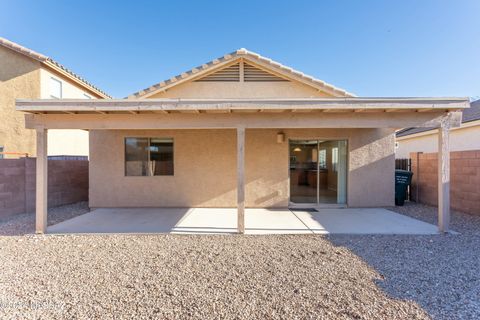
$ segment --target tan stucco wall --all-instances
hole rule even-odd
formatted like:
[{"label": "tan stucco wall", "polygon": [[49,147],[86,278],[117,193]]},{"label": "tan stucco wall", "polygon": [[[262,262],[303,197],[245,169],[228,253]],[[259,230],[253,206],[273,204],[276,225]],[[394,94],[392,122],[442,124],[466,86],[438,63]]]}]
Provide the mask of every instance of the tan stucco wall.
[{"label": "tan stucco wall", "polygon": [[76,84],[72,81],[66,78],[66,77],[46,68],[42,68],[40,72],[41,82],[41,99],[51,99],[50,94],[50,78],[54,78],[62,82],[62,98],[81,99],[86,99],[85,94],[89,95],[93,100],[97,97],[86,90],[82,87]]},{"label": "tan stucco wall", "polygon": [[[69,155],[88,156],[89,151],[89,142],[88,131],[82,130],[49,130],[48,137],[48,155]],[[54,78],[62,82],[62,98],[79,99],[87,99],[84,94],[88,95],[93,99],[97,98],[94,95],[83,88],[75,84],[63,76],[50,70],[44,69],[40,69],[41,85],[41,99],[50,99],[50,78]]]},{"label": "tan stucco wall", "polygon": [[[417,135],[402,137],[396,140],[398,144],[395,154],[396,158],[409,158],[410,152],[419,152],[430,153],[438,151],[438,135],[436,130],[434,131],[430,131],[426,134],[424,133]],[[459,128],[453,128],[450,132],[450,151],[457,151],[480,150],[480,121],[476,121],[474,126],[470,123],[465,123]]]},{"label": "tan stucco wall", "polygon": [[48,130],[48,155],[61,155],[84,156],[88,156],[89,152],[89,132],[85,130],[72,130],[66,129],[60,130],[56,130]]},{"label": "tan stucco wall", "polygon": [[[196,207],[236,207],[236,134],[234,130],[93,130],[90,134],[90,187],[89,198],[91,207],[133,207],[137,206]],[[276,135],[279,130],[246,129],[246,207],[284,207],[288,205],[289,190],[288,149],[288,139],[348,139],[349,149],[347,188],[347,202],[350,207],[380,206],[393,205],[394,197],[394,187],[393,172],[394,168],[393,129],[346,129],[284,130],[287,140],[281,144],[276,143]],[[158,137],[174,137],[174,176],[139,177],[124,177],[124,138],[141,136]]]},{"label": "tan stucco wall", "polygon": [[323,97],[328,97],[330,96],[309,86],[293,81],[287,82],[188,82],[171,88],[166,91],[154,95],[148,98],[189,98],[193,99],[198,98],[214,98],[218,99],[227,98],[296,98]]},{"label": "tan stucco wall", "polygon": [[[95,94],[76,84],[62,75],[55,72],[39,62],[0,45],[0,144],[6,152],[17,152],[28,153],[35,157],[36,139],[34,130],[25,129],[25,114],[15,110],[15,99],[50,99],[49,80],[52,76],[62,82],[63,98],[85,98],[84,92],[93,98],[98,98]],[[48,155],[88,155],[88,132],[81,130],[50,130],[48,142]],[[4,156],[8,158],[15,158],[19,156]]]},{"label": "tan stucco wall", "polygon": [[28,58],[9,49],[0,46],[0,146],[4,146],[6,152],[21,152],[35,155],[35,132],[32,130],[25,129],[24,113],[15,111],[15,99],[19,98],[28,99],[36,99],[40,98],[40,63]]}]

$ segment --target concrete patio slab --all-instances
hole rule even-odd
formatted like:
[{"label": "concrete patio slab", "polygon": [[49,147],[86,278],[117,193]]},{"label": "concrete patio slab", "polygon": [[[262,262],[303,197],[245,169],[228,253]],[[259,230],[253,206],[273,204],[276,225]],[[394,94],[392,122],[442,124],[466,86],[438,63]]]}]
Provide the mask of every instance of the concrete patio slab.
[{"label": "concrete patio slab", "polygon": [[288,209],[247,209],[245,215],[246,234],[310,234],[313,232]]},{"label": "concrete patio slab", "polygon": [[171,228],[170,233],[184,233],[188,234],[203,233],[209,234],[224,233],[236,233],[237,219],[236,214],[237,210],[233,208],[191,208],[188,213]]},{"label": "concrete patio slab", "polygon": [[[311,212],[304,209],[246,209],[245,216],[246,234],[393,234],[437,234],[436,226],[384,209],[350,209],[319,209],[319,212]],[[85,233],[163,233],[186,234],[227,234],[236,233],[237,212],[235,208],[101,208],[49,227],[46,232],[54,234]]]},{"label": "concrete patio slab", "polygon": [[168,233],[193,209],[189,208],[102,208],[100,209],[95,209],[90,212],[48,227],[47,233]]},{"label": "concrete patio slab", "polygon": [[[53,226],[48,227],[48,233],[162,233],[187,234],[211,234],[236,233],[237,221],[237,210],[233,208],[102,208],[93,210],[88,213],[60,223]],[[246,225],[246,234],[281,234],[312,233],[312,231],[307,227],[288,209],[246,209],[245,215]]]},{"label": "concrete patio slab", "polygon": [[308,212],[301,209],[293,210],[296,216],[313,232],[317,234],[380,234],[413,235],[426,235],[437,234],[438,230],[437,226],[381,208],[346,208],[342,209],[320,209],[319,212]]}]

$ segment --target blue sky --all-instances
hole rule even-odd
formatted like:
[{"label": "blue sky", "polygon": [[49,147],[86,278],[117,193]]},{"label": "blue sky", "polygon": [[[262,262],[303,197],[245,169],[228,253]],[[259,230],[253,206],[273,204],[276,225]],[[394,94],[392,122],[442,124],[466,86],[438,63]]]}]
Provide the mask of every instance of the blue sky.
[{"label": "blue sky", "polygon": [[480,97],[480,0],[434,0],[370,1],[366,0],[336,1],[198,1],[46,1],[0,0],[0,35],[53,58],[115,97],[122,97],[239,48],[244,47],[361,96],[467,96]]}]

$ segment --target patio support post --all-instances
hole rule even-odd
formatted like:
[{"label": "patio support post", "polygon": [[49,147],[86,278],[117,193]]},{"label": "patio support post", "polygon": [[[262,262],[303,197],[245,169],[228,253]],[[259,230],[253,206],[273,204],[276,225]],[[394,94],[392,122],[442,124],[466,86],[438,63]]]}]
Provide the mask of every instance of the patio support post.
[{"label": "patio support post", "polygon": [[47,145],[47,129],[41,128],[36,128],[36,140],[37,144],[36,147],[37,151],[36,164],[36,222],[35,232],[42,234],[46,232],[47,226],[48,194],[47,196],[48,188],[48,168]]},{"label": "patio support post", "polygon": [[245,127],[238,127],[237,130],[237,229],[238,233],[243,234],[245,231],[245,162]]},{"label": "patio support post", "polygon": [[438,226],[440,233],[448,232],[450,219],[450,151],[449,142],[450,116],[447,116],[441,123],[438,136]]}]

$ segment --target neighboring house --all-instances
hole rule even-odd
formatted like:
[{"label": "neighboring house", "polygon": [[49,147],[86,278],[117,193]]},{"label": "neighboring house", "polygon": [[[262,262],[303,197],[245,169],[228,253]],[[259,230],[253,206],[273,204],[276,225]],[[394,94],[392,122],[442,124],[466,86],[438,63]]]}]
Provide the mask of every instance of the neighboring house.
[{"label": "neighboring house", "polygon": [[[471,108],[463,110],[462,122],[461,126],[457,128],[453,128],[450,133],[450,151],[457,151],[480,150],[480,100],[471,103]],[[396,136],[396,149],[395,154],[396,158],[409,158],[411,152],[419,152],[428,153],[437,152],[438,144],[438,130],[429,128],[408,128],[397,131]]]},{"label": "neighboring house", "polygon": [[[134,94],[127,99],[87,101],[83,100],[17,100],[17,110],[26,112],[26,126],[37,131],[37,233],[46,231],[47,174],[45,144],[50,129],[86,129],[90,130],[89,207],[236,207],[238,212],[238,231],[244,232],[244,207],[374,207],[394,205],[394,156],[395,130],[400,127],[441,126],[444,133],[460,124],[459,110],[469,107],[468,100],[460,98],[358,98],[343,90],[244,49],[240,49]],[[440,191],[440,230],[448,230],[448,184]],[[448,144],[442,144],[441,151],[448,154]]]},{"label": "neighboring house", "polygon": [[[15,99],[62,99],[66,98],[83,99],[90,99],[109,98],[109,96],[50,58],[0,37],[0,153],[0,157],[16,157],[27,154],[35,157],[35,132],[25,129],[24,114],[15,110]],[[48,152],[52,155],[88,155],[88,132],[83,130],[52,130],[50,134]]]}]

